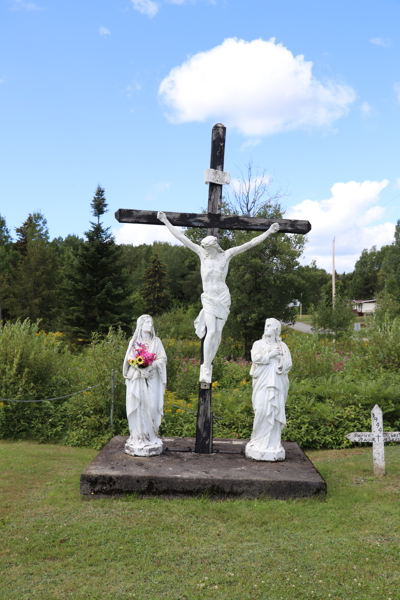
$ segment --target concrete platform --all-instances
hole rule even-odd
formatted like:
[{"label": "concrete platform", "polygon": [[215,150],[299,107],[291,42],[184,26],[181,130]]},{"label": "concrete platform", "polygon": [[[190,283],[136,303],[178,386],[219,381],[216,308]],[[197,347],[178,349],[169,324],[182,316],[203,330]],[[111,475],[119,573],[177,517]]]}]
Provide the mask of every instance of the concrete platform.
[{"label": "concrete platform", "polygon": [[325,481],[297,444],[293,442],[283,442],[286,453],[286,461],[270,463],[253,461],[245,458],[244,451],[247,440],[214,439],[212,455],[194,454],[195,438],[164,438],[164,452],[159,456],[147,458],[130,456],[124,453],[125,436],[115,436],[101,451],[81,475],[80,480],[81,495],[87,498],[117,496],[132,493],[177,496],[189,496],[206,494],[217,497],[236,497],[253,498],[262,496],[278,499],[308,497],[326,494],[327,488]]}]

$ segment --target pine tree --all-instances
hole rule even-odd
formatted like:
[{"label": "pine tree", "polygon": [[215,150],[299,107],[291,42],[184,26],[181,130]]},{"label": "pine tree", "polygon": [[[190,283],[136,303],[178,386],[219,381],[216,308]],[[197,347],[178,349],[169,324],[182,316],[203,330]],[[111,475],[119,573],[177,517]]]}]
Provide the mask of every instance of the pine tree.
[{"label": "pine tree", "polygon": [[9,314],[8,307],[8,300],[9,284],[13,270],[14,270],[19,258],[19,254],[14,250],[10,231],[7,226],[5,218],[0,215],[0,321],[5,318]]},{"label": "pine tree", "polygon": [[34,212],[33,214],[30,214],[23,224],[18,228],[16,228],[16,233],[17,239],[14,245],[15,249],[19,251],[23,255],[27,253],[28,240],[44,240],[45,242],[49,242],[49,233],[47,225],[47,221],[42,213],[38,212]]},{"label": "pine tree", "polygon": [[41,326],[45,329],[52,329],[60,306],[59,284],[60,280],[60,264],[56,253],[49,241],[49,234],[45,217],[38,212],[29,215],[21,227],[16,228],[17,238],[9,255],[12,259],[13,267],[9,272],[4,284],[5,294],[4,304],[12,318],[29,318],[33,321],[41,319]]},{"label": "pine tree", "polygon": [[142,286],[142,296],[146,312],[153,316],[163,312],[169,308],[171,304],[171,296],[168,288],[167,269],[166,265],[160,261],[157,254],[153,254],[148,267],[145,272],[143,285]]},{"label": "pine tree", "polygon": [[105,190],[98,185],[94,196],[91,203],[92,210],[93,214],[98,220],[98,224],[100,224],[100,216],[104,214],[108,210],[106,210],[108,205],[106,201],[105,194]]},{"label": "pine tree", "polygon": [[93,332],[105,335],[111,326],[116,327],[120,326],[128,330],[131,320],[129,302],[129,290],[121,259],[121,252],[108,228],[104,228],[100,220],[100,216],[105,213],[107,206],[104,195],[104,190],[98,186],[91,204],[92,208],[92,213],[97,219],[97,223],[91,222],[91,228],[85,233],[86,241],[78,247],[77,251],[72,254],[73,258],[67,274],[67,281],[64,291],[65,312],[64,316],[65,330],[75,337],[89,341]]}]

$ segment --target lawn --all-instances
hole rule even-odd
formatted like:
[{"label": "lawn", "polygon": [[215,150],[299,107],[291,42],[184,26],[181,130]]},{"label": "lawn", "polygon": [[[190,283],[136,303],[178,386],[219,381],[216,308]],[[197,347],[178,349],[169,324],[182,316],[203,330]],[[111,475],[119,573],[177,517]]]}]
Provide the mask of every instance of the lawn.
[{"label": "lawn", "polygon": [[165,500],[161,498],[138,498],[82,500],[79,494],[79,474],[96,454],[94,450],[32,443],[2,441],[0,445],[1,474],[0,547],[2,600],[65,599],[115,600],[134,598],[138,600],[179,599],[245,600],[249,599],[284,600],[337,599],[356,600],[400,598],[400,538],[399,515],[400,485],[400,446],[386,447],[387,475],[380,481],[372,476],[371,448],[317,451],[309,452],[310,457],[328,483],[327,499],[309,499],[293,501],[237,500],[214,501],[207,498]]},{"label": "lawn", "polygon": [[[299,313],[296,317],[296,321],[308,324],[308,325],[312,325],[313,315],[311,314],[304,314],[300,317]],[[355,322],[365,324],[365,318],[364,316],[360,316],[356,315]]]}]

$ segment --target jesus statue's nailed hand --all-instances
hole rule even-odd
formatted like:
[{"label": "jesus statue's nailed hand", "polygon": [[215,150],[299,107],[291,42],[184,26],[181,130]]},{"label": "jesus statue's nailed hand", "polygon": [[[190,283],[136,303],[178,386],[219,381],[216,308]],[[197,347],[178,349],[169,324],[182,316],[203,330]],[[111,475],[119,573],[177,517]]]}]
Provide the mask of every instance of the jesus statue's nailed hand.
[{"label": "jesus statue's nailed hand", "polygon": [[158,212],[157,213],[157,218],[164,223],[167,219],[166,214],[164,212],[160,211]]},{"label": "jesus statue's nailed hand", "polygon": [[279,231],[280,227],[278,223],[273,223],[270,227],[271,233],[275,233]]}]

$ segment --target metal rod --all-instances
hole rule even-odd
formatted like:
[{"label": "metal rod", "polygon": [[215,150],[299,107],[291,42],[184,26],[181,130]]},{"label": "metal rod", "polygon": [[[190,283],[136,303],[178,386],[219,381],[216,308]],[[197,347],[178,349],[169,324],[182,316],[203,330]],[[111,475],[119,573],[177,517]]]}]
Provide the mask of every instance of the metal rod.
[{"label": "metal rod", "polygon": [[116,378],[116,374],[115,369],[112,369],[111,387],[112,395],[111,401],[110,416],[110,426],[112,430],[113,428],[113,418],[115,399]]}]

